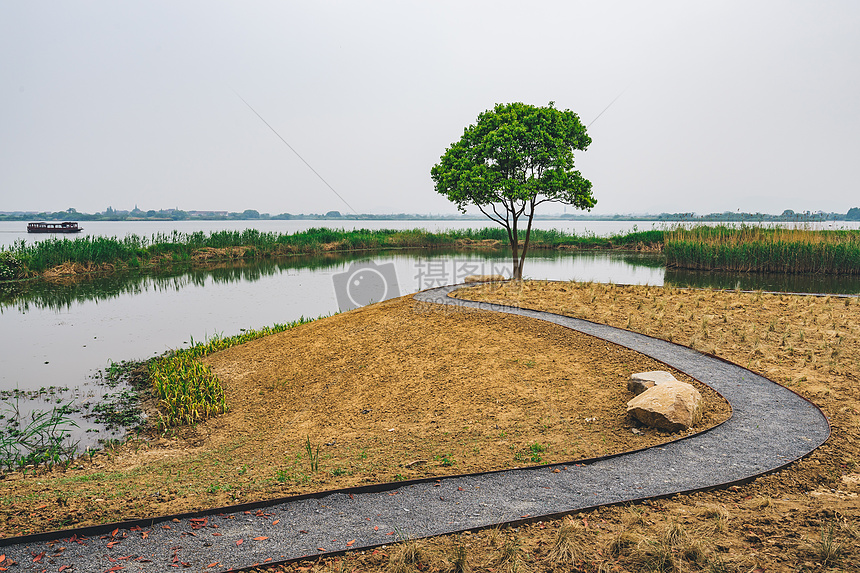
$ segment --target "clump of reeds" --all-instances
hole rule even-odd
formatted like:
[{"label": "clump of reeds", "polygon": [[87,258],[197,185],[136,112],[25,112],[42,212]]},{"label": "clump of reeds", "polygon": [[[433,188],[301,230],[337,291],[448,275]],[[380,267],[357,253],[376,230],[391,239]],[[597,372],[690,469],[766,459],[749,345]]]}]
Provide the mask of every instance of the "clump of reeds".
[{"label": "clump of reeds", "polygon": [[799,228],[748,226],[733,227],[721,226],[697,226],[690,228],[681,227],[665,233],[663,251],[667,266],[681,268],[749,272],[859,274],[860,270],[860,230],[833,230],[821,231]]},{"label": "clump of reeds", "polygon": [[149,377],[155,393],[163,409],[161,424],[166,427],[194,423],[212,416],[226,412],[228,408],[221,383],[209,367],[198,360],[212,353],[309,322],[314,319],[301,318],[296,321],[255,330],[249,330],[239,335],[228,337],[217,336],[204,342],[193,343],[189,348],[176,350],[151,361],[149,365]]}]

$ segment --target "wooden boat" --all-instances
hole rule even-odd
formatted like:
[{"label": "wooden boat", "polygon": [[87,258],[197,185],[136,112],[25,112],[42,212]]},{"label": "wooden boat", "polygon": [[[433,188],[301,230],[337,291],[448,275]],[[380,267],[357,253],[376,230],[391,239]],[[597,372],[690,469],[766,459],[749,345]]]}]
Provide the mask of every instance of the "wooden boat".
[{"label": "wooden boat", "polygon": [[82,231],[77,222],[45,223],[47,222],[34,222],[28,224],[27,229],[28,233],[76,233]]}]

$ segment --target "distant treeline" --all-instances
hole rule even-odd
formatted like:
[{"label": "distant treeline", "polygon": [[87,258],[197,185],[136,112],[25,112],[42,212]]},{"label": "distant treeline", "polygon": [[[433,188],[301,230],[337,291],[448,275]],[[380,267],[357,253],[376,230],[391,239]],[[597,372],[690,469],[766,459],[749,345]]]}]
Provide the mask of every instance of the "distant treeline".
[{"label": "distant treeline", "polygon": [[[63,221],[67,220],[84,221],[161,221],[194,220],[220,221],[225,220],[438,220],[486,221],[482,215],[466,215],[454,214],[444,215],[404,213],[398,214],[344,214],[338,211],[330,211],[323,214],[309,213],[284,213],[273,215],[250,209],[239,212],[217,211],[186,211],[178,209],[142,210],[136,207],[131,211],[108,208],[104,212],[89,214],[71,208],[64,211],[32,213],[26,212],[0,212],[0,221]],[[551,220],[574,220],[593,221],[600,220],[623,221],[704,222],[785,222],[860,221],[860,208],[850,208],[847,213],[819,212],[785,210],[779,215],[762,213],[728,212],[699,215],[692,213],[668,213],[632,215],[625,214],[607,215],[572,214],[536,215],[536,219]]]}]

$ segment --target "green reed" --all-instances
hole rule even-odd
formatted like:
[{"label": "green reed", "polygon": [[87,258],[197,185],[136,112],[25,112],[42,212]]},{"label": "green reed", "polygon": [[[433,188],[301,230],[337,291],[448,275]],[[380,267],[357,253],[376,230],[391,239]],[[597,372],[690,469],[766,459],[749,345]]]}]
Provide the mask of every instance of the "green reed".
[{"label": "green reed", "polygon": [[732,227],[718,226],[714,227],[698,226],[688,229],[680,228],[666,232],[663,251],[668,267],[710,270],[750,272],[850,274],[860,274],[860,230],[826,230],[794,229],[748,226]]},{"label": "green reed", "polygon": [[78,426],[69,416],[69,405],[54,407],[50,411],[34,410],[27,416],[21,415],[17,402],[15,406],[10,408],[0,416],[4,423],[0,430],[0,468],[4,467],[8,471],[17,467],[23,471],[29,466],[45,465],[50,467],[67,463],[73,459],[77,451],[77,442],[71,441],[71,428]]},{"label": "green reed", "polygon": [[[152,267],[174,264],[192,264],[199,256],[202,260],[257,259],[302,254],[390,249],[465,246],[474,241],[498,241],[500,248],[508,244],[507,232],[501,227],[490,228],[454,230],[435,233],[422,229],[402,230],[386,229],[374,230],[362,229],[347,231],[341,229],[315,228],[289,234],[266,232],[255,230],[182,233],[178,231],[156,234],[146,238],[131,233],[124,238],[91,236],[72,238],[51,238],[30,244],[21,239],[10,247],[0,247],[0,281],[38,274],[65,264],[93,265],[107,271],[114,269]],[[662,231],[647,231],[603,238],[590,234],[579,235],[562,231],[533,229],[530,236],[530,246],[535,249],[568,247],[583,248],[598,248],[655,246],[662,240]],[[520,241],[524,239],[524,229],[520,229]]]},{"label": "green reed", "polygon": [[217,335],[203,342],[196,342],[192,339],[190,347],[172,351],[158,358],[151,360],[149,364],[149,376],[153,389],[162,409],[161,426],[167,427],[194,423],[227,411],[228,407],[222,386],[219,380],[209,367],[202,363],[199,359],[215,352],[310,322],[315,319],[301,317],[295,321],[247,331],[235,336],[225,337]]}]

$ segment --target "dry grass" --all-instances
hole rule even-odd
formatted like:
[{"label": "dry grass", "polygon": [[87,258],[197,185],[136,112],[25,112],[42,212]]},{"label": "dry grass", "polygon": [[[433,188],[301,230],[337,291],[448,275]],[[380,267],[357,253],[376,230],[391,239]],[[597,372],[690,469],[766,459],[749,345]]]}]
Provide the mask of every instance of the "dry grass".
[{"label": "dry grass", "polygon": [[558,530],[552,547],[549,552],[547,559],[551,562],[561,564],[574,564],[585,560],[586,553],[581,540],[584,533],[582,526],[578,523],[569,519],[565,519],[562,523]]}]

